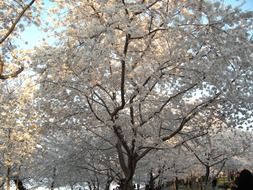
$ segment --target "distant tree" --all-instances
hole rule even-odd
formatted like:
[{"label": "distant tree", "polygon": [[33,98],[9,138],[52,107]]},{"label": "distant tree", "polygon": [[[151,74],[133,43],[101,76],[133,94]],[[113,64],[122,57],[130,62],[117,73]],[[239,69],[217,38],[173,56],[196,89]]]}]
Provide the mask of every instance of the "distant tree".
[{"label": "distant tree", "polygon": [[204,136],[195,139],[190,142],[185,143],[185,147],[194,155],[201,165],[205,168],[205,172],[203,180],[204,189],[206,189],[208,185],[214,177],[217,177],[224,168],[227,162],[235,157],[243,155],[245,152],[249,151],[252,141],[247,133],[241,132],[237,135],[230,129],[223,128],[218,132],[214,129],[215,133],[210,131]]},{"label": "distant tree", "polygon": [[[35,110],[32,104],[32,100],[34,88],[33,84],[30,80],[29,82],[22,78],[22,82],[18,83],[10,79],[10,83],[6,83],[5,85],[1,85],[0,106],[0,120],[1,124],[0,133],[0,151],[1,149],[0,158],[0,168],[1,176],[3,176],[2,185],[5,184],[7,189],[10,189],[10,181],[13,180],[17,183],[17,188],[21,188],[23,186],[22,181],[24,175],[23,171],[28,168],[31,162],[34,151],[39,140],[40,129],[37,127],[36,122],[37,115]],[[17,88],[18,84],[22,87]]]}]

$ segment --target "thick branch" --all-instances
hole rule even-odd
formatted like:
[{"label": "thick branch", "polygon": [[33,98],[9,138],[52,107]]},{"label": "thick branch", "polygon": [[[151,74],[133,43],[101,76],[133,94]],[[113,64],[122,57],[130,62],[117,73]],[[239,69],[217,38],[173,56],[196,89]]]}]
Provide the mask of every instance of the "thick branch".
[{"label": "thick branch", "polygon": [[125,162],[124,155],[121,145],[121,144],[119,141],[116,145],[117,150],[118,154],[119,160],[120,165],[125,174],[127,173],[127,167]]},{"label": "thick branch", "polygon": [[93,108],[92,103],[90,102],[88,97],[86,95],[86,99],[90,109],[93,114],[97,120],[98,120],[103,123],[104,123],[103,119],[102,119],[98,116]]},{"label": "thick branch", "polygon": [[104,108],[105,108],[109,115],[111,115],[110,109],[109,108],[102,97],[98,94],[99,93],[94,92],[95,96],[101,101]]},{"label": "thick branch", "polygon": [[201,159],[195,152],[194,155],[201,164],[207,167],[208,167],[210,166],[203,161]]},{"label": "thick branch", "polygon": [[171,29],[169,28],[159,28],[155,29],[151,31],[150,31],[147,33],[141,36],[137,36],[131,37],[131,40],[135,40],[142,39],[149,36],[149,35],[154,34],[159,31],[166,31]]},{"label": "thick branch", "polygon": [[193,108],[182,120],[179,126],[174,132],[169,135],[162,138],[163,142],[164,141],[171,139],[173,137],[182,130],[186,123],[196,115],[200,109],[201,109],[208,106],[210,104],[221,94],[219,92],[217,95],[210,100],[206,102],[200,104]]},{"label": "thick branch", "polygon": [[119,141],[124,148],[130,156],[131,153],[130,149],[124,139],[124,137],[121,130],[120,126],[118,126],[114,125],[113,128],[116,135]]},{"label": "thick branch", "polygon": [[192,140],[197,138],[200,137],[204,136],[208,134],[208,132],[204,132],[206,133],[200,133],[190,138],[184,140],[176,145],[175,148],[181,146],[185,143]]},{"label": "thick branch", "polygon": [[226,161],[225,159],[223,163],[222,164],[222,165],[216,174],[215,177],[216,179],[218,177],[220,173],[223,169],[225,165]]},{"label": "thick branch", "polygon": [[[17,71],[16,71],[10,74],[4,75],[1,73],[0,74],[0,79],[5,80],[9,78],[13,78],[18,76],[17,75],[21,73],[24,69],[24,67],[19,68]],[[2,69],[1,70],[2,72]]]},{"label": "thick branch", "polygon": [[125,83],[126,67],[126,63],[125,61],[128,49],[129,42],[130,36],[131,38],[130,34],[126,34],[125,41],[125,43],[123,53],[124,57],[121,61],[121,85],[120,89],[121,95],[121,105],[116,108],[115,109],[113,113],[111,115],[112,117],[116,115],[120,110],[124,108],[125,104]]},{"label": "thick branch", "polygon": [[210,165],[210,167],[211,167],[218,164],[222,162],[224,162],[229,158],[226,157],[221,160],[219,160]]},{"label": "thick branch", "polygon": [[[180,132],[188,121],[196,115],[199,110],[200,109],[207,106],[215,100],[220,94],[218,93],[216,96],[207,102],[201,104],[193,108],[183,119],[178,128],[174,132],[169,135],[162,138],[162,141],[164,141],[168,140],[173,137]],[[176,94],[168,99],[162,106],[159,110],[159,111],[154,113],[148,120],[146,120],[139,125],[142,125],[154,117],[156,113],[160,113],[163,109],[168,103],[171,99],[176,97],[182,94],[195,87],[196,85],[195,83],[194,85]],[[137,160],[139,160],[145,156],[148,153],[155,148],[153,147],[149,147],[141,153],[137,158]]]},{"label": "thick branch", "polygon": [[153,118],[154,118],[155,115],[161,113],[162,111],[169,102],[173,99],[181,95],[182,95],[192,89],[196,86],[198,85],[196,84],[194,84],[189,87],[183,90],[168,98],[163,104],[160,108],[159,110],[155,111],[152,115],[147,118],[149,119],[147,119],[141,123],[140,122],[140,126],[144,125],[146,123]]}]

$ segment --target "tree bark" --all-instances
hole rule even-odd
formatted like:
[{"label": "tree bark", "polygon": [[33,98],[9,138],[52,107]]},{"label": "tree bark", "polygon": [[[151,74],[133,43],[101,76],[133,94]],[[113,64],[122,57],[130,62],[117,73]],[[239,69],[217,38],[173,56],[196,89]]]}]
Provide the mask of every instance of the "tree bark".
[{"label": "tree bark", "polygon": [[208,184],[210,173],[210,166],[208,165],[206,165],[205,168],[206,171],[204,181],[204,189],[206,189]]},{"label": "tree bark", "polygon": [[51,183],[50,190],[53,190],[54,188],[55,183],[56,171],[56,167],[54,167],[53,170],[52,182]]},{"label": "tree bark", "polygon": [[14,179],[15,184],[18,190],[26,190],[26,189],[23,184],[22,179],[21,181],[19,177],[18,177]]},{"label": "tree bark", "polygon": [[6,190],[10,190],[10,168],[8,165],[7,169],[6,182]]},{"label": "tree bark", "polygon": [[88,183],[89,190],[92,190],[92,186],[90,181],[86,182]]},{"label": "tree bark", "polygon": [[[126,143],[121,141],[119,141],[116,146],[119,160],[120,165],[122,170],[124,174],[124,179],[123,177],[120,183],[120,190],[133,190],[133,178],[138,160],[138,155],[135,153],[133,148],[130,149]],[[126,144],[123,144],[124,143]]]},{"label": "tree bark", "polygon": [[179,182],[177,177],[176,176],[175,183],[175,189],[178,190],[179,190]]},{"label": "tree bark", "polygon": [[105,190],[110,190],[110,186],[113,180],[113,178],[109,176],[111,175],[108,174],[107,182],[106,183]]},{"label": "tree bark", "polygon": [[154,190],[155,185],[154,184],[154,179],[152,171],[151,170],[150,175],[149,184],[150,190]]}]

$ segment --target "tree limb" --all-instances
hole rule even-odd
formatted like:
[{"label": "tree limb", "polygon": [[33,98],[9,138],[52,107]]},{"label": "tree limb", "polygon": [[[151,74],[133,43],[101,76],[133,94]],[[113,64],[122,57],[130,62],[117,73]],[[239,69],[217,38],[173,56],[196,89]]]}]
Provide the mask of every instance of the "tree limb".
[{"label": "tree limb", "polygon": [[36,0],[32,0],[29,4],[27,4],[24,8],[19,14],[18,16],[14,21],[12,25],[9,29],[7,33],[0,39],[0,44],[1,44],[8,38],[15,28],[17,24],[25,13],[32,5],[35,1]]},{"label": "tree limb", "polygon": [[[24,69],[23,65],[22,67],[21,67],[16,71],[10,74],[4,75],[1,73],[0,74],[0,79],[5,80],[11,78],[17,77],[17,75],[21,73]],[[3,65],[3,64],[1,64],[0,68],[2,69],[0,70],[2,73]]]},{"label": "tree limb", "polygon": [[162,138],[163,142],[164,141],[168,140],[173,137],[182,130],[186,123],[196,115],[200,109],[201,109],[208,106],[211,103],[221,94],[219,93],[217,94],[216,94],[213,98],[206,102],[200,104],[195,107],[189,112],[188,113],[182,120],[179,126],[174,132],[169,135]]}]

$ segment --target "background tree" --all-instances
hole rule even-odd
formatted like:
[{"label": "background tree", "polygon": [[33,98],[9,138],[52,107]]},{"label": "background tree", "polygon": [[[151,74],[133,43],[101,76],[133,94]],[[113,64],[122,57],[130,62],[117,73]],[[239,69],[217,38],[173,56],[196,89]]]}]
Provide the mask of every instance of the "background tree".
[{"label": "background tree", "polygon": [[[25,76],[19,81],[10,79],[4,83],[6,84],[1,86],[1,95],[0,99],[1,103],[0,109],[1,119],[0,117],[1,125],[0,133],[1,141],[0,146],[1,152],[0,156],[1,170],[0,170],[3,177],[4,177],[2,185],[5,184],[7,189],[10,189],[10,181],[13,180],[18,184],[21,183],[24,175],[23,171],[28,168],[39,138],[40,129],[36,125],[36,120],[37,116],[35,110],[33,106],[32,98],[34,90],[34,84],[25,80]],[[17,87],[17,85],[21,86],[19,90]]]}]

